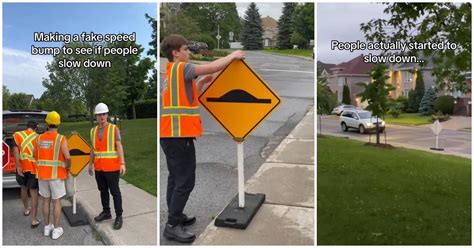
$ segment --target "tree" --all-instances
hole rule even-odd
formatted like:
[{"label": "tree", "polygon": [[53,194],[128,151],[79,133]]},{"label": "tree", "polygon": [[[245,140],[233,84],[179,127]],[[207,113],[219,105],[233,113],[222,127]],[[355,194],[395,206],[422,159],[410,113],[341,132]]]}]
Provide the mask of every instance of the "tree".
[{"label": "tree", "polygon": [[[93,111],[96,104],[100,102],[106,103],[111,111],[110,115],[124,114],[129,106],[133,106],[135,101],[139,100],[143,96],[146,86],[145,82],[148,70],[152,67],[152,61],[148,58],[141,59],[140,56],[144,49],[139,45],[134,42],[124,42],[104,43],[104,42],[99,45],[110,47],[126,47],[131,46],[139,48],[139,54],[126,56],[116,55],[109,55],[105,57],[102,55],[82,55],[72,54],[70,55],[60,54],[54,58],[52,62],[47,64],[47,70],[50,72],[48,78],[43,80],[43,86],[46,88],[45,97],[49,98],[48,104],[63,115],[74,113],[73,104],[66,103],[82,102],[86,107],[89,113],[91,123],[94,118]],[[95,60],[108,60],[113,65],[109,68],[88,68],[84,67],[68,68],[60,68],[57,62],[63,59],[81,61],[88,59]],[[96,45],[95,43],[69,43],[68,47],[90,47]]]},{"label": "tree", "polygon": [[8,109],[13,110],[24,109],[28,109],[30,108],[30,104],[28,95],[24,93],[14,93],[12,94],[11,94],[8,100]]},{"label": "tree", "polygon": [[297,6],[294,12],[292,24],[292,28],[291,43],[298,45],[299,48],[309,48],[310,40],[314,39],[314,3],[305,3],[305,4]]},{"label": "tree", "polygon": [[416,99],[415,91],[414,89],[410,89],[408,93],[408,112],[413,113],[414,113],[418,112],[419,106],[419,102],[417,106],[417,102]]},{"label": "tree", "polygon": [[292,48],[292,44],[290,40],[292,32],[293,14],[295,9],[297,5],[296,3],[284,3],[282,14],[279,19],[278,22],[278,45],[279,49],[290,49]]},{"label": "tree", "polygon": [[[157,19],[153,18],[147,14],[145,14],[145,16],[151,26],[153,30],[151,37],[152,39],[148,44],[152,47],[147,51],[147,55],[151,56],[155,59],[151,62],[154,64],[158,63],[157,62]],[[152,75],[149,77],[148,82],[149,82],[147,87],[146,94],[146,98],[152,99],[156,99],[157,97],[157,77],[158,79],[157,71],[156,67],[153,67]]]},{"label": "tree", "polygon": [[250,50],[258,50],[263,48],[263,29],[261,23],[261,17],[255,3],[253,2],[249,4],[249,5],[245,13],[244,21],[244,25],[242,33],[242,43],[245,49]]},{"label": "tree", "polygon": [[10,92],[8,88],[4,85],[2,87],[3,92],[2,95],[3,108],[4,110],[8,108],[8,101],[10,97]]},{"label": "tree", "polygon": [[202,32],[201,31],[200,27],[197,21],[190,16],[187,15],[184,10],[180,9],[175,12],[177,13],[169,13],[164,9],[160,9],[160,13],[163,23],[160,27],[160,42],[167,36],[173,34],[179,34],[187,38],[194,34]]},{"label": "tree", "polygon": [[414,49],[407,52],[411,55],[422,55],[426,58],[431,58],[433,62],[433,75],[435,76],[438,89],[457,90],[465,93],[470,91],[470,84],[466,83],[466,72],[471,71],[471,3],[468,2],[464,3],[388,3],[383,12],[391,16],[387,19],[373,19],[366,23],[362,23],[360,26],[368,41],[385,42],[417,43],[424,43],[428,42],[435,43],[449,42],[457,45],[456,49],[441,49],[431,50],[427,49],[421,51]]},{"label": "tree", "polygon": [[[192,17],[198,24],[202,32],[194,32],[193,39],[206,35],[212,37],[213,41],[217,41],[216,37],[219,29],[219,34],[221,37],[219,47],[222,48],[229,48],[229,40],[230,42],[229,32],[234,32],[234,40],[240,36],[242,26],[238,15],[236,3],[181,3],[181,8],[185,11],[186,15]],[[200,41],[205,42],[209,44],[206,40],[197,40]]]},{"label": "tree", "polygon": [[422,99],[420,104],[419,113],[422,115],[430,115],[433,113],[433,109],[434,101],[436,100],[437,96],[436,90],[433,88],[429,88],[425,93]]},{"label": "tree", "polygon": [[416,82],[415,89],[414,88],[415,94],[414,93],[415,100],[414,104],[414,109],[419,109],[420,103],[425,93],[425,89],[424,84],[423,74],[422,70],[417,70]]},{"label": "tree", "polygon": [[331,113],[331,110],[336,106],[337,102],[337,96],[332,92],[327,84],[326,80],[318,78],[317,83],[317,114],[319,114],[320,134],[322,133],[322,115]]},{"label": "tree", "polygon": [[347,104],[351,104],[350,90],[347,84],[344,84],[343,88],[343,92],[342,95],[343,93],[342,103]]},{"label": "tree", "polygon": [[372,111],[372,114],[377,117],[376,126],[376,134],[377,138],[376,143],[380,145],[380,136],[379,123],[378,118],[380,117],[384,118],[385,114],[390,108],[390,103],[388,97],[390,92],[396,88],[390,84],[387,84],[386,79],[390,78],[385,74],[386,66],[383,64],[377,64],[371,71],[371,77],[373,81],[370,83],[357,83],[364,88],[363,92],[359,95],[362,97],[361,102],[367,101],[368,105],[367,109]]}]

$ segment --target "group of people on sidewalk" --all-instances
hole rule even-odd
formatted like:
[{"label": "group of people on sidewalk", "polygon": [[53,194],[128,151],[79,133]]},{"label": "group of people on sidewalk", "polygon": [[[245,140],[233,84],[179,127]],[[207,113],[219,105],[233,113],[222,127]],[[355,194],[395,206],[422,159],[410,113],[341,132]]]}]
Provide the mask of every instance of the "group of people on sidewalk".
[{"label": "group of people on sidewalk", "polygon": [[[16,179],[21,188],[21,199],[23,203],[25,216],[31,215],[31,228],[36,228],[42,223],[38,218],[38,191],[43,200],[42,210],[44,221],[44,236],[51,236],[53,240],[61,237],[65,230],[60,226],[61,208],[61,199],[67,195],[66,182],[71,175],[69,171],[71,166],[71,158],[66,137],[58,133],[58,129],[61,123],[61,116],[55,111],[48,113],[45,120],[48,129],[43,133],[38,135],[38,124],[34,121],[28,121],[26,130],[15,132],[13,136],[14,142],[13,149],[17,175]],[[94,112],[98,125],[92,128],[90,132],[91,145],[90,159],[88,167],[88,171],[91,176],[95,173],[95,177],[100,194],[103,210],[94,220],[98,222],[113,218],[110,211],[109,192],[112,194],[116,218],[113,225],[114,229],[121,229],[123,223],[122,214],[122,200],[119,185],[120,175],[125,175],[126,169],[120,131],[116,125],[108,122],[108,114],[109,110],[106,104],[98,103]],[[50,207],[53,202],[53,223],[50,222]],[[28,190],[31,196],[31,208],[28,199]]]}]

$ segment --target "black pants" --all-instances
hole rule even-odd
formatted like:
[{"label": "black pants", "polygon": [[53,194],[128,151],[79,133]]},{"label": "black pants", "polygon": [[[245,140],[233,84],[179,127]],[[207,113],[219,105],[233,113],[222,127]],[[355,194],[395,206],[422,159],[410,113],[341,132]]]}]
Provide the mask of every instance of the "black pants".
[{"label": "black pants", "polygon": [[100,193],[102,206],[104,212],[110,213],[109,194],[109,189],[113,199],[116,216],[122,216],[123,209],[122,208],[122,199],[120,190],[119,185],[120,173],[119,171],[107,172],[99,171],[95,171],[95,177]]},{"label": "black pants", "polygon": [[159,141],[166,156],[167,166],[169,173],[167,187],[167,193],[166,197],[168,209],[168,223],[171,225],[175,225],[180,224],[184,217],[183,212],[189,197],[194,187],[195,183],[196,155],[195,156],[194,138],[164,138]]}]

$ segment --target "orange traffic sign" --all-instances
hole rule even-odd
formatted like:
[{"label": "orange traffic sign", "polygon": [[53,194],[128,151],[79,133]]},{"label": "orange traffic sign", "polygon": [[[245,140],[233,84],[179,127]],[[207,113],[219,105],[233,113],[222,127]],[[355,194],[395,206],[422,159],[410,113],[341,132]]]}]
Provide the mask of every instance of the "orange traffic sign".
[{"label": "orange traffic sign", "polygon": [[71,167],[70,172],[74,177],[78,176],[83,169],[87,166],[90,160],[90,155],[91,147],[88,142],[77,133],[74,133],[69,136],[68,141],[68,146],[71,157]]},{"label": "orange traffic sign", "polygon": [[234,60],[217,76],[206,90],[199,96],[199,101],[232,137],[238,142],[242,142],[254,129],[260,125],[281,102],[280,98],[248,64],[243,60]]}]

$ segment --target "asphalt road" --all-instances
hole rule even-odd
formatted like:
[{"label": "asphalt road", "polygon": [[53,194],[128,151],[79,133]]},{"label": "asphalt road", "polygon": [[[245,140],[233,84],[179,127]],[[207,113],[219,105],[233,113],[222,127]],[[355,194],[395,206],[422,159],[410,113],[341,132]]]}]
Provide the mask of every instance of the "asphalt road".
[{"label": "asphalt road", "polygon": [[[246,61],[282,99],[280,107],[244,141],[244,157],[245,179],[251,177],[281,141],[296,125],[304,116],[310,106],[314,104],[314,61],[298,58],[246,51]],[[214,218],[230,201],[237,193],[237,158],[236,154],[237,150],[236,145],[221,126],[201,107],[204,135],[196,140],[197,170],[196,186],[189,199],[185,213],[197,216],[197,222],[188,229],[198,236]],[[167,209],[165,197],[168,172],[166,166],[166,159],[160,148],[160,230],[161,234],[167,219]],[[168,240],[160,234],[160,245],[173,245],[180,244]],[[163,77],[161,76],[161,86]]]},{"label": "asphalt road", "polygon": [[[97,233],[95,233],[89,225],[74,227],[70,227],[64,215],[61,218],[61,225],[64,229],[64,233],[58,240],[52,240],[52,237],[43,237],[43,223],[36,229],[30,229],[31,220],[31,216],[27,217],[23,216],[23,207],[20,198],[20,189],[3,189],[3,245],[104,245]],[[42,212],[38,217],[43,222]],[[41,212],[41,206],[37,209]],[[42,200],[40,199],[39,203],[42,204]],[[51,222],[52,220],[52,212],[51,214]]]},{"label": "asphalt road", "polygon": [[[387,143],[405,144],[408,146],[413,146],[427,149],[435,146],[435,137],[429,126],[413,126],[391,125],[387,125],[386,134]],[[439,136],[439,147],[445,149],[445,151],[466,154],[471,154],[471,132],[463,130],[453,130],[443,129]],[[343,132],[340,126],[340,122],[338,118],[334,116],[324,116],[321,123],[323,134],[335,134],[362,140],[368,142],[370,137],[372,142],[375,142],[375,133],[370,134],[359,134],[356,129],[351,129],[347,132]],[[381,142],[386,142],[383,134],[381,137]],[[317,124],[318,134],[320,126],[321,125]],[[317,120],[319,123],[319,118]]]}]

